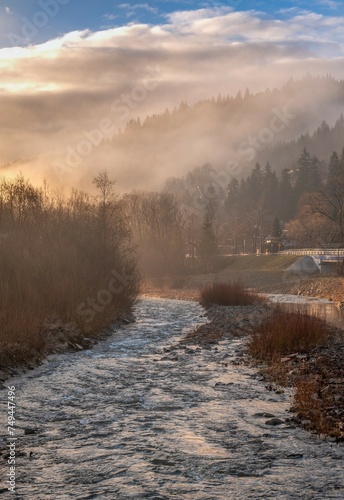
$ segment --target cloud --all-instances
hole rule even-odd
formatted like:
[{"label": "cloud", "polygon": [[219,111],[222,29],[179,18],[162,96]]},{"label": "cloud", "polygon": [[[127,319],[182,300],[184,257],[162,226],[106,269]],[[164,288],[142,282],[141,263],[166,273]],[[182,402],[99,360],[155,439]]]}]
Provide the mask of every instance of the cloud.
[{"label": "cloud", "polygon": [[340,2],[332,0],[319,0],[315,3],[318,5],[327,7],[331,9],[338,9],[340,6]]},{"label": "cloud", "polygon": [[[191,102],[222,93],[234,93],[249,86],[253,91],[277,86],[285,82],[290,76],[301,77],[308,71],[314,74],[332,73],[335,77],[343,77],[344,17],[325,16],[309,12],[291,12],[287,19],[269,19],[255,11],[239,12],[227,7],[170,13],[160,25],[130,23],[126,26],[95,32],[75,31],[40,45],[0,49],[0,128],[7,141],[2,147],[0,163],[20,157],[28,157],[63,150],[69,144],[79,141],[83,130],[93,128],[111,113],[111,102],[130,92],[145,79],[147,64],[160,67],[160,86],[130,112],[130,117],[143,116],[177,106],[181,100]],[[125,123],[112,115],[116,126],[123,127]],[[136,4],[136,8],[148,8],[149,4]]]},{"label": "cloud", "polygon": [[102,17],[107,20],[111,21],[117,19],[118,17],[117,15],[113,14],[104,14]]},{"label": "cloud", "polygon": [[127,11],[126,12],[127,17],[129,17],[136,14],[137,11],[142,10],[146,11],[152,14],[156,15],[159,13],[159,9],[150,5],[146,3],[133,4],[123,3],[116,7]]}]

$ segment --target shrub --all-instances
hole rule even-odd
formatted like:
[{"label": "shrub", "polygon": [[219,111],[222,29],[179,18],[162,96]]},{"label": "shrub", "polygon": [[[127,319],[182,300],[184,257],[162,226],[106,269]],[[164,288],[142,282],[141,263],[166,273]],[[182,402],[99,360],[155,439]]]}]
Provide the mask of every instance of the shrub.
[{"label": "shrub", "polygon": [[[47,189],[39,190],[20,177],[12,181],[0,180],[0,222],[2,231],[0,241],[0,368],[27,363],[43,353],[47,336],[44,325],[47,319],[57,318],[64,323],[73,323],[84,332],[96,335],[105,327],[125,313],[129,312],[139,292],[139,279],[130,233],[119,202],[114,196],[108,197],[109,188],[105,192],[108,198],[92,198],[84,193],[73,191],[69,198],[61,199]],[[106,174],[96,177],[100,189],[112,185]],[[113,278],[114,274],[126,279],[115,283],[110,292],[109,283]]]},{"label": "shrub", "polygon": [[309,350],[317,345],[325,343],[329,335],[329,329],[324,320],[302,311],[291,312],[278,309],[268,319],[259,325],[253,333],[248,345],[250,354],[259,359],[267,361],[271,361],[277,357],[299,352],[303,352]]},{"label": "shrub", "polygon": [[205,307],[209,307],[213,304],[227,306],[245,306],[263,302],[265,300],[259,295],[246,289],[242,283],[238,282],[231,283],[215,283],[203,286],[200,290],[200,303]]}]

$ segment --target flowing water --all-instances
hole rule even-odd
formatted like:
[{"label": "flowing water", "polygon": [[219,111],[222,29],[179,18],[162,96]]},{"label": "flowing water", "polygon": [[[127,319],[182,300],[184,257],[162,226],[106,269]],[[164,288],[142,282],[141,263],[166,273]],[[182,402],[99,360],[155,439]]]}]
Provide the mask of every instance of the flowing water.
[{"label": "flowing water", "polygon": [[291,310],[302,310],[307,312],[310,314],[315,315],[326,320],[326,321],[342,328],[344,328],[344,318],[343,311],[337,307],[335,303],[326,299],[313,298],[294,295],[276,294],[271,294],[267,296],[271,302],[282,305],[285,308]]},{"label": "flowing water", "polygon": [[[173,347],[185,331],[201,321],[202,309],[195,303],[147,298],[136,305],[137,323],[121,327],[112,337],[88,351],[51,357],[48,363],[25,375],[11,379],[6,385],[15,385],[17,394],[17,499],[120,499],[232,500],[263,499],[344,499],[344,445],[324,441],[289,423],[290,393],[276,394],[268,391],[255,370],[243,363],[243,340],[222,340],[219,345],[210,349],[195,346]],[[6,436],[5,412],[1,412],[2,438]],[[5,477],[8,467],[2,458],[0,476]],[[268,424],[273,415],[281,420],[280,425],[273,426]],[[37,431],[32,435],[23,434],[28,427]],[[1,390],[2,400],[6,400],[7,391]],[[14,498],[3,489],[3,497]]]}]

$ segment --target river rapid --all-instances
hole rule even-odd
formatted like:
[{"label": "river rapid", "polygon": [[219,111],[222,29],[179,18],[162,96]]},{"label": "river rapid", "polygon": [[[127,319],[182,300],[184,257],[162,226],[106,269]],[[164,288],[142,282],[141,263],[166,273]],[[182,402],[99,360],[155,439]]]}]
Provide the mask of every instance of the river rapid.
[{"label": "river rapid", "polygon": [[[135,312],[137,321],[114,331],[113,336],[95,346],[92,350],[49,357],[48,361],[35,370],[6,382],[6,386],[16,386],[16,499],[77,499],[225,500],[270,499],[344,499],[344,446],[320,439],[288,422],[291,394],[269,392],[255,370],[243,362],[244,339],[227,339],[212,347],[176,345],[186,331],[205,321],[202,308],[196,303],[175,300],[145,299],[138,302]],[[7,462],[0,456],[1,490],[3,498],[15,498],[6,489]],[[1,412],[1,438],[3,447],[7,436],[6,410]],[[0,398],[6,402],[7,390],[2,389]],[[279,419],[278,425],[270,425],[274,418]],[[24,434],[27,429],[33,430],[35,434]]]}]

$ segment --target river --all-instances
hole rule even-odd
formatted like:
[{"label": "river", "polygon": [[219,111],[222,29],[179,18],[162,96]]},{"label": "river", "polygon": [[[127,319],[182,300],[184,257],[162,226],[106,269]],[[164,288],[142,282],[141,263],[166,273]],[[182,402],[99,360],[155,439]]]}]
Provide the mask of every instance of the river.
[{"label": "river", "polygon": [[342,328],[344,328],[344,320],[343,311],[337,307],[335,303],[329,300],[316,298],[293,295],[279,294],[269,294],[267,296],[270,302],[281,305],[284,308],[292,311],[299,310],[307,312],[309,314],[315,315],[323,319],[327,322]]},{"label": "river", "polygon": [[[200,306],[195,303],[174,300],[144,299],[136,305],[137,322],[120,328],[110,338],[87,351],[50,357],[48,362],[25,375],[11,379],[5,385],[16,385],[16,443],[17,461],[16,465],[17,499],[77,499],[225,500],[270,499],[344,499],[344,446],[326,442],[288,423],[291,393],[277,394],[266,390],[265,385],[254,369],[243,363],[243,339],[224,340],[211,349],[194,346],[173,347],[188,329],[205,320]],[[7,435],[6,412],[1,412],[2,443]],[[8,466],[1,458],[1,479],[6,477]],[[280,425],[272,426],[267,423],[274,416],[283,421]],[[2,481],[2,491],[5,498],[13,498]],[[1,390],[2,401],[6,401],[7,391]],[[36,433],[25,435],[25,429],[33,429]]]}]

